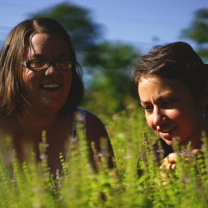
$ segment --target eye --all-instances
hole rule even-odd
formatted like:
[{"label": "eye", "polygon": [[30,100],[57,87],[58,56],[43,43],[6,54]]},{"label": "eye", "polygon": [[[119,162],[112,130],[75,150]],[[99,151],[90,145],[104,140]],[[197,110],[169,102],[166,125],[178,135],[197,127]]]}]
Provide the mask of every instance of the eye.
[{"label": "eye", "polygon": [[70,61],[66,60],[60,60],[57,62],[61,65],[65,65]]},{"label": "eye", "polygon": [[173,101],[169,100],[165,100],[164,103],[165,104],[167,105],[171,103]]},{"label": "eye", "polygon": [[171,108],[174,102],[174,100],[164,100],[163,104],[162,102],[163,108]]},{"label": "eye", "polygon": [[34,60],[30,61],[30,67],[33,68],[38,68],[43,67],[48,64],[45,62],[47,61],[37,60]]},{"label": "eye", "polygon": [[146,113],[147,112],[151,112],[153,108],[152,106],[142,106]]},{"label": "eye", "polygon": [[59,60],[58,62],[57,60],[58,67],[61,68],[66,69],[70,69],[72,66],[72,62],[69,60]]}]

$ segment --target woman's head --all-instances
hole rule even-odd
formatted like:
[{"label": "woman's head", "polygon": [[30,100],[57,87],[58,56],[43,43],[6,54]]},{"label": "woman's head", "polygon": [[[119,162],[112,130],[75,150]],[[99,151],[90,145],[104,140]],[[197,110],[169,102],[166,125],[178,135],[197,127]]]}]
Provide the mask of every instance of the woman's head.
[{"label": "woman's head", "polygon": [[169,44],[163,47],[154,48],[149,54],[143,56],[138,65],[134,73],[134,80],[137,86],[141,104],[144,109],[147,122],[150,127],[158,136],[162,138],[170,145],[173,143],[173,138],[178,138],[181,144],[186,144],[191,141],[193,145],[197,146],[201,133],[204,128],[206,120],[204,117],[204,109],[208,103],[208,96],[206,90],[207,70],[205,65],[198,56],[188,44],[180,42]]},{"label": "woman's head", "polygon": [[205,82],[208,78],[208,68],[192,48],[191,46],[186,43],[182,42],[175,42],[162,46],[158,46],[152,49],[149,54],[143,55],[136,68],[133,74],[133,80],[138,87],[141,76],[145,76],[146,77],[151,76],[155,76],[178,80],[185,84],[188,88],[197,104],[200,98],[203,87],[204,89]]},{"label": "woman's head", "polygon": [[190,141],[195,142],[195,138],[200,138],[204,120],[203,113],[203,108],[202,104],[197,107],[192,96],[188,87],[179,80],[169,79],[161,77],[155,76],[144,77],[142,76],[139,82],[138,91],[140,98],[141,105],[144,109],[147,123],[149,126],[159,137],[164,139],[168,145],[172,145],[173,141],[173,138],[177,138],[181,144],[186,144]]},{"label": "woman's head", "polygon": [[59,36],[64,39],[67,45],[71,60],[73,64],[72,71],[72,76],[71,87],[69,95],[67,100],[65,104],[60,111],[60,113],[69,113],[75,109],[82,98],[83,94],[83,84],[81,79],[82,73],[81,68],[76,59],[75,53],[70,37],[64,28],[56,21],[52,19],[48,18],[36,18],[24,21],[19,24],[12,30],[7,39],[1,51],[0,60],[0,112],[1,116],[8,116],[12,115],[16,113],[21,113],[22,98],[26,99],[25,98],[23,86],[22,67],[23,69],[22,63],[24,59],[28,52],[29,47],[31,47],[31,40],[35,35],[40,33],[50,34],[54,34]]}]

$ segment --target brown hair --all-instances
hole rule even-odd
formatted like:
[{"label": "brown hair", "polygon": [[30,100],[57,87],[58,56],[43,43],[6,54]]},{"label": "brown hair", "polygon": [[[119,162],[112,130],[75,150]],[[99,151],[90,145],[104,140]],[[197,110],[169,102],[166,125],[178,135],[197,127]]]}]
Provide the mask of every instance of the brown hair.
[{"label": "brown hair", "polygon": [[138,87],[139,81],[141,76],[146,76],[146,77],[154,75],[156,76],[163,77],[169,79],[178,79],[187,86],[191,93],[196,103],[198,104],[200,99],[201,93],[205,85],[205,81],[208,80],[208,69],[207,65],[203,63],[201,59],[189,44],[182,42],[176,42],[161,46],[157,46],[152,49],[149,54],[143,55],[139,61],[133,73],[132,78],[134,82]]},{"label": "brown hair", "polygon": [[27,46],[27,42],[29,38],[32,34],[39,33],[57,34],[64,38],[67,43],[71,59],[73,63],[72,74],[72,79],[70,91],[68,98],[65,104],[60,111],[61,114],[64,114],[72,112],[75,110],[82,98],[84,92],[82,78],[82,69],[76,59],[75,51],[69,35],[66,31],[56,20],[48,18],[36,18],[32,19],[26,20],[18,24],[9,34],[1,51],[0,58],[0,116],[11,116],[17,113],[22,113],[21,103],[24,96],[22,85],[22,63],[24,55],[25,50]]}]

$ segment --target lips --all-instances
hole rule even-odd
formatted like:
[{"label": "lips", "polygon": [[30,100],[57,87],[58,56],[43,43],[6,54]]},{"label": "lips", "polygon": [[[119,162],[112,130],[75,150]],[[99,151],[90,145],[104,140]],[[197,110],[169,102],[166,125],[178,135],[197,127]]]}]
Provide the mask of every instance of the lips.
[{"label": "lips", "polygon": [[176,127],[171,127],[164,129],[166,128],[162,129],[158,129],[159,132],[163,133],[167,133],[171,131],[176,129],[178,127],[174,126]]},{"label": "lips", "polygon": [[60,87],[60,85],[58,84],[45,84],[40,86],[43,88],[46,89],[56,89]]}]

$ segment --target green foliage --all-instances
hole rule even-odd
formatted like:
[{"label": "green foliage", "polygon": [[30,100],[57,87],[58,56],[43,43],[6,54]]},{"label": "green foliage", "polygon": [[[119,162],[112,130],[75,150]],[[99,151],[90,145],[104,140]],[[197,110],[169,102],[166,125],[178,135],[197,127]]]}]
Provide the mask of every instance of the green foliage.
[{"label": "green foliage", "polygon": [[93,75],[93,77],[88,85],[88,90],[85,95],[85,98],[82,104],[82,106],[97,115],[101,114],[110,116],[125,109],[130,105],[138,106],[138,96],[137,87],[131,82],[130,77],[131,71],[131,67],[139,57],[139,51],[131,45],[124,44],[120,42],[104,42],[97,47],[98,59],[92,62],[89,56],[86,57],[84,64],[89,68],[88,73]]},{"label": "green foliage", "polygon": [[200,56],[205,59],[208,60],[208,52],[207,48],[208,38],[208,9],[199,9],[201,10],[197,10],[194,14],[194,18],[190,25],[187,29],[182,30],[181,36],[182,38],[186,38],[191,40],[198,44],[198,47],[197,52],[199,55]]},{"label": "green foliage", "polygon": [[[109,208],[152,207],[156,208],[160,207],[191,208],[207,207],[208,199],[208,165],[208,150],[204,149],[204,159],[198,158],[190,157],[188,149],[179,158],[176,171],[168,173],[167,184],[163,185],[158,168],[153,161],[151,147],[150,143],[154,142],[155,138],[149,130],[146,124],[144,116],[140,109],[134,110],[124,111],[120,114],[114,115],[111,122],[106,126],[112,143],[115,155],[115,168],[109,170],[106,165],[106,161],[103,157],[99,163],[99,171],[95,173],[88,158],[88,149],[86,145],[85,133],[82,123],[78,123],[78,131],[79,143],[71,142],[71,150],[66,160],[60,154],[60,158],[63,167],[62,171],[57,171],[56,177],[50,176],[47,164],[47,158],[45,153],[46,141],[47,136],[43,133],[43,143],[39,146],[43,159],[41,163],[37,164],[35,155],[31,155],[30,162],[20,163],[14,158],[13,166],[14,170],[12,175],[8,175],[2,160],[0,162],[0,204],[2,208],[34,208],[47,207],[58,208],[83,207],[90,208],[105,207]],[[143,163],[143,167],[145,171],[145,175],[139,179],[137,175],[137,163],[140,153],[146,151],[148,163]],[[206,139],[203,146],[207,146]],[[191,159],[185,160],[187,156]],[[146,132],[144,137],[144,131]]]},{"label": "green foliage", "polygon": [[208,41],[208,9],[199,9],[201,10],[197,10],[194,14],[194,19],[188,28],[183,30],[182,32],[183,36],[190,39],[195,41],[196,43],[200,44],[207,43]]},{"label": "green foliage", "polygon": [[51,7],[30,15],[31,18],[38,17],[46,17],[56,19],[67,31],[70,35],[77,51],[80,53],[80,52],[84,52],[85,50],[89,51],[93,49],[97,44],[97,42],[101,37],[101,25],[98,24],[93,21],[92,15],[90,10],[81,7],[68,2],[64,2],[62,3],[61,3]]}]

